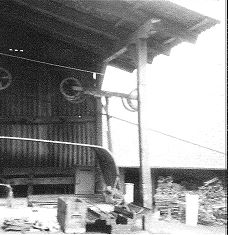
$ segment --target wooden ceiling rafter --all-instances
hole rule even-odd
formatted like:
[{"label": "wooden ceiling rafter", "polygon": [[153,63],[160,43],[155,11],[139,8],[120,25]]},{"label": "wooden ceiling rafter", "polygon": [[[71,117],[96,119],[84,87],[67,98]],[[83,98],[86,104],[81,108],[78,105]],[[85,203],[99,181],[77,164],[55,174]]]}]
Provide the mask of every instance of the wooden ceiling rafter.
[{"label": "wooden ceiling rafter", "polygon": [[6,6],[4,9],[1,14],[7,18],[10,11],[10,17],[16,20],[18,20],[26,24],[37,28],[37,29],[50,34],[68,43],[74,44],[77,46],[87,49],[89,48],[93,52],[98,54],[103,55],[107,52],[112,44],[110,40],[103,38],[99,35],[91,34],[88,32],[79,29],[76,31],[74,27],[69,25],[65,25],[57,21],[53,21],[50,17],[42,15],[36,12],[29,9],[25,12],[22,6],[16,6],[14,4]]},{"label": "wooden ceiling rafter", "polygon": [[132,48],[138,39],[143,38],[147,39],[148,59],[148,64],[156,56],[160,54],[169,55],[172,47],[184,41],[195,43],[199,34],[205,30],[217,24],[217,21],[209,17],[204,16],[172,3],[168,1],[130,1],[124,0],[110,1],[96,0],[92,1],[78,0],[53,0],[49,1],[43,0],[0,0],[1,3],[0,12],[6,18],[21,22],[25,25],[32,26],[39,33],[50,36],[68,44],[73,44],[77,49],[82,48],[93,53],[98,57],[100,63],[116,63],[121,65],[121,67],[129,71],[136,68],[135,53]]},{"label": "wooden ceiling rafter", "polygon": [[47,15],[56,19],[64,23],[68,23],[82,29],[88,30],[98,34],[100,34],[112,40],[118,40],[126,33],[127,29],[125,28],[118,28],[112,26],[114,25],[108,22],[92,16],[81,12],[66,6],[62,6],[59,1],[55,1],[54,4],[50,4],[50,2],[44,0],[40,1],[29,0],[23,1],[25,0],[13,0],[16,2],[31,9],[39,12],[42,14]]},{"label": "wooden ceiling rafter", "polygon": [[[91,13],[92,11],[107,14],[109,14],[129,23],[133,23],[137,27],[139,23],[137,22],[141,22],[146,20],[145,16],[143,16],[133,9],[128,7],[128,3],[125,1],[85,1],[75,0],[77,1],[71,0],[66,1],[69,2],[73,2],[74,7],[78,7],[81,10],[85,12],[87,11]],[[56,1],[62,1],[60,0],[53,0]]]}]

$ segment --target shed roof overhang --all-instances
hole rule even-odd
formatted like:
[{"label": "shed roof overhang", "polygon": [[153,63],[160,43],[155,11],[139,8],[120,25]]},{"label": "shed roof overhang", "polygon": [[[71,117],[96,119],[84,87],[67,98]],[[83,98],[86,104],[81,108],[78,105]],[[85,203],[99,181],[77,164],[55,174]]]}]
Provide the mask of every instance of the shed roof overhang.
[{"label": "shed roof overhang", "polygon": [[92,1],[88,0],[54,0],[50,1],[42,0],[6,0],[1,2],[0,12],[3,17],[21,22],[34,28],[40,32],[45,32],[63,41],[94,53],[99,59],[99,63],[105,63],[131,72],[137,67],[137,63],[135,55],[135,43],[138,38],[146,38],[148,47],[148,63],[151,63],[154,57],[160,54],[169,55],[171,48],[184,41],[194,43],[201,32],[217,24],[218,21],[206,16],[197,13],[175,4],[169,1],[150,0],[146,1],[132,1],[122,0],[112,1],[96,0]]}]

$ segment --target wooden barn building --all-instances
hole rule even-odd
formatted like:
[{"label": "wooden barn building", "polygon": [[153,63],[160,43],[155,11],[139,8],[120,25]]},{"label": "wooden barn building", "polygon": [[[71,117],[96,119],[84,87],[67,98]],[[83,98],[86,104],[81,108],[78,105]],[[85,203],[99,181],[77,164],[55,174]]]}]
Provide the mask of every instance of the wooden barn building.
[{"label": "wooden barn building", "polygon": [[[195,43],[200,33],[218,23],[217,21],[184,8],[168,1],[92,1],[54,0],[50,1],[40,0],[6,0],[0,2],[0,137],[0,175],[1,181],[10,183],[14,188],[15,196],[25,196],[29,193],[40,194],[80,193],[91,194],[101,191],[102,179],[101,175],[102,169],[109,169],[111,163],[115,166],[110,158],[110,154],[106,150],[97,151],[90,147],[13,139],[2,137],[17,137],[86,144],[102,146],[101,97],[82,93],[87,90],[100,90],[105,69],[108,64],[131,72],[138,68],[138,100],[140,152],[140,162],[141,192],[150,194],[150,176],[145,142],[146,137],[143,132],[146,107],[144,103],[144,86],[145,63],[152,63],[154,57],[160,54],[169,55],[171,48],[184,41]],[[77,90],[77,85],[82,86],[83,90]],[[69,78],[77,78],[72,80],[66,80]],[[72,81],[80,84],[71,84]],[[144,201],[149,200],[142,196]],[[151,205],[149,201],[145,205]]]}]

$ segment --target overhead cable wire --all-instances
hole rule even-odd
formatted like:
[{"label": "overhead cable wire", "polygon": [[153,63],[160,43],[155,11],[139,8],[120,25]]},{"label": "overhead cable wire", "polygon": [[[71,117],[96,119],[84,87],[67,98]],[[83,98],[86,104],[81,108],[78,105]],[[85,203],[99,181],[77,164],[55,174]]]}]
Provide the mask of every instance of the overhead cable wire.
[{"label": "overhead cable wire", "polygon": [[[12,55],[0,52],[0,55],[24,60],[37,63],[43,64],[47,65],[52,66],[78,71],[90,73],[94,73],[105,76],[104,75],[103,73],[95,72],[96,71],[85,70],[73,67],[56,64],[51,63],[28,58]],[[166,133],[150,128],[148,128],[146,129],[163,135],[183,142],[197,146],[211,151],[219,153],[225,155],[225,153],[199,144],[183,139]],[[124,122],[137,126],[139,125],[136,123],[131,122],[124,119],[119,118],[111,115],[108,115],[110,117]],[[107,116],[107,114],[100,113],[103,115],[105,115]]]},{"label": "overhead cable wire", "polygon": [[[194,143],[194,142],[183,139],[166,133],[150,128],[145,128],[148,130],[156,133],[161,134],[168,137],[173,138],[180,141],[193,145],[209,150],[215,152],[225,155],[225,153],[218,150],[213,149],[209,147],[201,145],[201,144]],[[119,118],[115,116],[110,115],[108,115],[112,118],[128,123],[133,125],[138,126],[138,124],[130,121],[124,120],[126,119]],[[107,117],[107,114],[103,114],[102,112],[102,115],[106,115]]]},{"label": "overhead cable wire", "polygon": [[47,65],[52,66],[68,69],[84,72],[88,73],[92,73],[93,75],[93,73],[98,74],[104,76],[104,74],[102,73],[97,72],[88,70],[85,70],[73,67],[67,66],[56,64],[51,63],[37,60],[33,59],[31,59],[23,57],[12,55],[0,52],[0,56],[1,55],[14,58],[20,59],[32,62],[43,64]]}]

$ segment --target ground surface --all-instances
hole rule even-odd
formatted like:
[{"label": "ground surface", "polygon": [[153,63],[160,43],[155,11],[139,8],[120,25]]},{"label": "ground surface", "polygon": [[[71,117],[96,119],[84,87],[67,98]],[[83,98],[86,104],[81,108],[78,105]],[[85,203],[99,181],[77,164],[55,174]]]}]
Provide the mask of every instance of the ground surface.
[{"label": "ground surface", "polygon": [[[26,219],[30,221],[39,221],[44,227],[47,226],[51,228],[51,232],[43,232],[36,229],[25,233],[28,234],[46,234],[50,233],[59,234],[63,234],[58,228],[57,217],[56,219],[57,211],[57,207],[49,206],[27,207],[27,203],[26,199],[15,199],[14,203],[12,208],[8,208],[2,203],[0,203],[0,227],[1,227],[5,219],[14,219],[12,218],[21,219]],[[182,223],[173,220],[169,221],[161,221],[154,217],[152,217],[146,222],[146,227],[147,231],[139,231],[135,234],[182,234],[186,235],[191,234],[205,234],[222,235],[226,234],[226,230],[225,226],[205,226],[201,225],[193,226],[188,226]],[[6,232],[0,228],[0,234],[22,234],[19,232]]]}]

